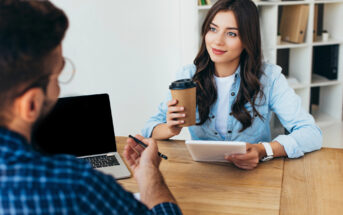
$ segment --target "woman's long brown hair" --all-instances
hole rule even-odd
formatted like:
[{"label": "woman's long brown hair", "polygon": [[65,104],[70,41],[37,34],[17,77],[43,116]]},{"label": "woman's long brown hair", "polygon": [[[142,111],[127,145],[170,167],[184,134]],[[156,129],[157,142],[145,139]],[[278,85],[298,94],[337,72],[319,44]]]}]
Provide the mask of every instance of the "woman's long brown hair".
[{"label": "woman's long brown hair", "polygon": [[[209,117],[210,108],[215,102],[217,98],[217,91],[214,77],[215,69],[214,64],[209,55],[206,49],[205,36],[209,30],[212,21],[217,13],[223,11],[232,11],[235,15],[238,26],[239,35],[243,45],[243,50],[240,57],[240,73],[241,79],[240,84],[240,88],[235,101],[232,106],[232,114],[242,125],[240,132],[251,126],[255,115],[263,119],[263,116],[257,111],[255,102],[258,97],[262,99],[264,95],[262,90],[262,86],[260,82],[260,78],[263,73],[261,69],[262,65],[262,59],[261,42],[259,18],[257,8],[251,0],[218,0],[210,9],[206,17],[202,26],[202,41],[200,49],[194,61],[196,68],[196,72],[192,79],[197,83],[197,102],[200,119],[198,125],[202,125]],[[245,107],[245,103],[250,103],[252,107],[252,114]]]}]

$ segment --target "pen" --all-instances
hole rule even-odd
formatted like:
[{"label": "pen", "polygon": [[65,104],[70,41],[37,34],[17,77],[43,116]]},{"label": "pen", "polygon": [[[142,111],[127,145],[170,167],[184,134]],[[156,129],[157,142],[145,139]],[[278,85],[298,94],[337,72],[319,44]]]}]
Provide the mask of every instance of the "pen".
[{"label": "pen", "polygon": [[[149,146],[147,145],[138,139],[131,135],[128,136],[133,139],[135,142],[139,144],[145,148]],[[169,158],[167,156],[159,152],[158,151],[158,155],[164,159],[166,160]]]}]

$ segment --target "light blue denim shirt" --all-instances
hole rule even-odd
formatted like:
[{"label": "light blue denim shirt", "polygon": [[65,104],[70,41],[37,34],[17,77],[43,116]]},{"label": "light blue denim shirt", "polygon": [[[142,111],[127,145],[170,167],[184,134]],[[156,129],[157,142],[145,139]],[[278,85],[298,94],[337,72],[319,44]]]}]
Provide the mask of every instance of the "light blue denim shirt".
[{"label": "light blue denim shirt", "polygon": [[[281,72],[281,68],[276,65],[264,63],[263,68],[264,73],[260,79],[263,86],[264,99],[257,101],[255,106],[264,119],[260,119],[259,117],[255,117],[251,126],[242,132],[239,132],[243,125],[237,119],[230,115],[232,105],[237,95],[240,85],[240,67],[235,71],[235,80],[230,91],[231,98],[229,104],[227,127],[228,131],[225,137],[220,135],[215,128],[215,121],[217,106],[217,101],[210,107],[209,119],[202,125],[188,127],[192,140],[242,141],[250,143],[267,142],[271,142],[270,121],[272,111],[277,115],[284,128],[288,130],[290,134],[277,136],[274,140],[283,145],[288,157],[293,158],[301,157],[305,153],[320,149],[322,145],[322,136],[321,131],[310,114],[301,107],[301,99],[297,96],[292,88],[288,86],[287,80]],[[150,137],[155,126],[162,123],[166,123],[167,102],[172,99],[169,91],[166,98],[159,106],[158,113],[150,118],[142,130],[142,135],[146,137]],[[187,65],[177,74],[176,80],[188,78],[192,78],[195,73],[196,69],[195,65]],[[252,107],[248,102],[245,106],[248,111],[252,113]],[[197,110],[196,117],[197,122],[201,121]]]}]

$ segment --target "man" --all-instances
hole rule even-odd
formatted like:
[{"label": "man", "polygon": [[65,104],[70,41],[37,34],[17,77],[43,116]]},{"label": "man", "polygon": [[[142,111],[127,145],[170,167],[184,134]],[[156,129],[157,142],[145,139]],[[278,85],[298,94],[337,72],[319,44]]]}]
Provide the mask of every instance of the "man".
[{"label": "man", "polygon": [[124,151],[124,155],[133,172],[134,176],[138,183],[143,204],[135,199],[131,193],[125,191],[112,177],[93,170],[89,164],[80,161],[70,155],[60,155],[48,156],[34,150],[30,142],[32,129],[37,121],[46,115],[56,102],[60,91],[58,79],[64,66],[61,43],[68,25],[68,20],[64,13],[48,1],[6,0],[0,0],[0,214],[147,214],[181,214],[174,198],[167,187],[159,170],[160,159],[157,154],[158,150],[155,141],[144,139],[140,136],[136,136],[148,145],[145,150],[131,139],[128,140]]}]

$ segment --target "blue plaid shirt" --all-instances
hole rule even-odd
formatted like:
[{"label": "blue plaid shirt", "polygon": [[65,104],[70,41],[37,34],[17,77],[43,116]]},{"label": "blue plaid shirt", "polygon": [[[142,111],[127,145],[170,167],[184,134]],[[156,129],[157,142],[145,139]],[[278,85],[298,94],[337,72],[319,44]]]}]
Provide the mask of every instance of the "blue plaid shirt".
[{"label": "blue plaid shirt", "polygon": [[155,206],[151,211],[143,204],[135,199],[133,195],[125,190],[117,183],[113,177],[101,173],[93,169],[89,164],[79,160],[72,156],[68,155],[63,155],[47,156],[38,152],[20,135],[4,128],[0,128],[0,214],[33,214],[37,215],[42,214],[181,214],[180,209],[175,204],[169,203],[163,203]]}]

